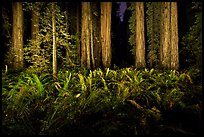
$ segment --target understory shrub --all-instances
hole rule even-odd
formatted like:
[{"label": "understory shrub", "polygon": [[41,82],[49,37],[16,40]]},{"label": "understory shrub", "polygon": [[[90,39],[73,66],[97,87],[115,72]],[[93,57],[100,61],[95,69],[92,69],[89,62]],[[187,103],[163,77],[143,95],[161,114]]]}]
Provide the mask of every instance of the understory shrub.
[{"label": "understory shrub", "polygon": [[[201,100],[202,86],[195,82],[195,78],[191,75],[200,72],[181,72],[174,70],[164,70],[127,68],[112,70],[108,68],[104,69],[88,70],[81,67],[76,69],[70,69],[58,71],[57,81],[53,81],[51,73],[39,73],[35,71],[28,70],[24,70],[14,75],[12,72],[3,73],[2,82],[2,125],[4,134],[42,134],[55,135],[68,134],[77,135],[81,134],[104,135],[132,135],[163,134],[167,132],[167,134],[197,134],[201,126],[201,114],[202,102]],[[189,117],[193,117],[197,120],[186,122]],[[194,128],[190,129],[193,124]]]}]

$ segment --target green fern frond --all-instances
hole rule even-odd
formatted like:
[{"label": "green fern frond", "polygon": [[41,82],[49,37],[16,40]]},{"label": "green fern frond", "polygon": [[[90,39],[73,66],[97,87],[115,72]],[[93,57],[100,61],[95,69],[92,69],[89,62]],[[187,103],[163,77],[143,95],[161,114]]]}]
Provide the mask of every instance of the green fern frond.
[{"label": "green fern frond", "polygon": [[37,90],[38,88],[38,92],[42,98],[42,96],[43,96],[45,91],[44,90],[44,86],[43,85],[36,74],[32,74],[33,77],[35,82],[36,82]]}]

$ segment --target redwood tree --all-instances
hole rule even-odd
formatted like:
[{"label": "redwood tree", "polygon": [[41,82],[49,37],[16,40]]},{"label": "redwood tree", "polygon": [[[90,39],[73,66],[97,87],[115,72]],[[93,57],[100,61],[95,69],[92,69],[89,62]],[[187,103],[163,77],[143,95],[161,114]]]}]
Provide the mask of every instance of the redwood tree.
[{"label": "redwood tree", "polygon": [[13,17],[13,27],[12,36],[12,40],[14,55],[14,62],[13,64],[14,68],[23,68],[24,66],[24,61],[23,54],[24,56],[23,45],[24,45],[23,40],[23,13],[22,2],[14,2],[12,3]]},{"label": "redwood tree", "polygon": [[101,37],[102,53],[102,61],[103,67],[110,67],[111,65],[111,16],[112,6],[112,2],[101,2]]},{"label": "redwood tree", "polygon": [[171,2],[171,68],[174,69],[178,69],[179,67],[179,58],[178,43],[178,17],[177,2]]},{"label": "redwood tree", "polygon": [[81,65],[90,69],[91,68],[91,64],[90,60],[91,62],[90,53],[90,34],[91,36],[90,29],[90,22],[91,24],[90,18],[91,20],[90,15],[90,2],[82,2],[82,22],[81,43]]},{"label": "redwood tree", "polygon": [[178,69],[179,65],[179,61],[178,44],[178,19],[177,3],[175,2],[162,2],[161,17],[161,25],[160,44],[160,59],[162,67],[166,68],[177,69]]},{"label": "redwood tree", "polygon": [[136,2],[136,61],[135,63],[137,67],[145,67],[146,63],[145,62],[145,43],[144,22],[144,2]]},{"label": "redwood tree", "polygon": [[160,42],[161,48],[160,52],[161,54],[161,65],[165,68],[169,68],[170,66],[170,2],[163,2],[161,6],[162,7],[161,12],[161,32],[160,36],[161,38],[160,37],[161,44]]}]

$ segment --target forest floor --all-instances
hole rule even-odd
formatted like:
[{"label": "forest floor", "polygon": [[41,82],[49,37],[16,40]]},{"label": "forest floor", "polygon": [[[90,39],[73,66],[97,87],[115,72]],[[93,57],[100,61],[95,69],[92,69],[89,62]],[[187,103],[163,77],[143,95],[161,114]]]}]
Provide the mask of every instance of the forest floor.
[{"label": "forest floor", "polygon": [[185,71],[167,70],[147,69],[123,68],[114,70],[107,68],[103,70],[99,69],[93,71],[81,68],[58,70],[58,80],[53,80],[51,72],[36,71],[29,69],[18,71],[11,70],[2,72],[2,133],[9,135],[17,134],[40,135],[197,135],[202,133],[202,121],[201,117],[202,107],[202,87],[201,72],[198,70]]}]

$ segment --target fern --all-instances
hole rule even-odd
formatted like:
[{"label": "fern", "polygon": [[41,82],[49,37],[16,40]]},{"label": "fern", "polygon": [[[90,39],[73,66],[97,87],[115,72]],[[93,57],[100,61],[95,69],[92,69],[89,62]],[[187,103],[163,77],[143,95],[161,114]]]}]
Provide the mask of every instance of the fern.
[{"label": "fern", "polygon": [[35,82],[36,82],[37,90],[38,88],[38,94],[41,96],[39,97],[43,97],[45,93],[44,86],[43,85],[36,74],[32,74],[33,77]]}]

